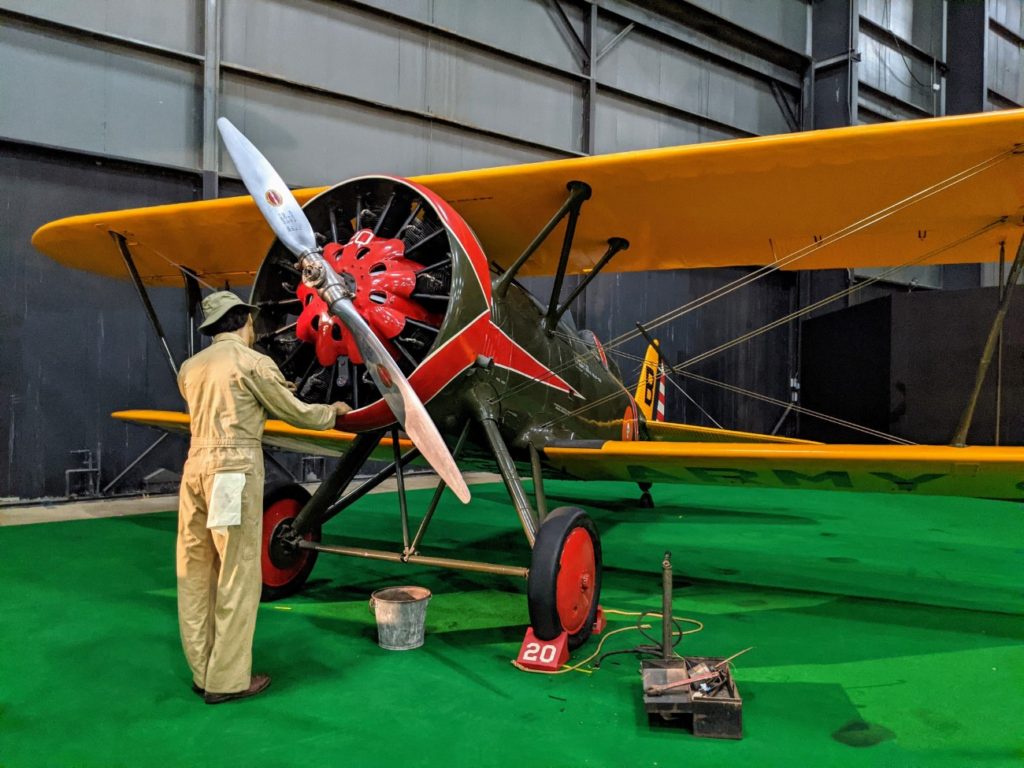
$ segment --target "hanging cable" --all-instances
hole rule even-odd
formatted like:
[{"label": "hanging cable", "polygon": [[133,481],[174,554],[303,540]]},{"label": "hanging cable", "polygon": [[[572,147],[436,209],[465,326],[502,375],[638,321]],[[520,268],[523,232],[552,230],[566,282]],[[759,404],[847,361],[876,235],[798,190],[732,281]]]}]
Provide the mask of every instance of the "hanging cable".
[{"label": "hanging cable", "polygon": [[[813,253],[869,227],[920,201],[946,190],[975,176],[999,164],[1015,154],[1017,147],[1012,147],[941,180],[856,221],[813,243],[793,251],[770,264],[759,267],[752,272],[690,301],[643,324],[646,330],[650,331],[749,285]],[[588,345],[588,351],[576,355],[543,375],[512,387],[501,397],[506,397],[553,377],[573,366],[594,349],[594,345]],[[609,351],[640,336],[639,330],[631,330],[604,344],[605,351]]]},{"label": "hanging cable", "polygon": [[[832,302],[849,296],[903,269],[919,264],[982,235],[1007,221],[1004,216],[976,230],[971,233],[910,260],[901,265],[887,269],[877,275],[855,284],[752,331],[667,369],[671,373],[683,374],[685,369],[719,353],[819,309]],[[872,436],[894,442],[909,442],[891,435],[823,414],[807,410],[793,404],[768,398],[768,401],[780,404],[802,413],[829,421]],[[550,426],[564,419],[600,405],[616,397],[616,392],[581,406],[569,413],[558,416],[543,426]],[[628,359],[639,360],[643,359],[620,350],[605,348],[613,354]],[[669,376],[669,380],[691,400],[683,388]],[[749,396],[764,399],[768,397],[744,391]]]}]

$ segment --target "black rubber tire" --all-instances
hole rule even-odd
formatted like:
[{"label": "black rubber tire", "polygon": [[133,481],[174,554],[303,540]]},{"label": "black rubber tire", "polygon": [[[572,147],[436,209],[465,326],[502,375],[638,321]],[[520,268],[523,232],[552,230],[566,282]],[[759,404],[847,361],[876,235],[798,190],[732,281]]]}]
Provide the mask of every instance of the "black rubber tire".
[{"label": "black rubber tire", "polygon": [[602,575],[602,560],[600,538],[594,523],[584,510],[576,507],[560,507],[552,512],[545,520],[538,533],[533,550],[527,586],[530,623],[535,636],[541,641],[550,641],[558,637],[564,630],[557,608],[557,584],[563,547],[571,533],[578,528],[583,528],[590,536],[594,551],[595,563],[595,579],[592,602],[588,616],[582,627],[574,634],[569,635],[568,644],[571,651],[584,644],[591,634],[599,603]]},{"label": "black rubber tire", "polygon": [[[261,602],[271,602],[293,595],[303,587],[315,565],[319,553],[314,550],[303,550],[304,562],[300,570],[284,584],[269,585],[264,579],[261,592]],[[312,496],[303,486],[292,482],[283,482],[265,488],[263,505],[264,525],[267,521],[266,514],[275,503],[287,499],[293,499],[299,502],[299,510]],[[261,538],[261,563],[265,563],[269,553],[264,551],[267,545],[267,533],[265,529]],[[321,542],[321,530],[319,526],[310,533],[313,541]]]}]

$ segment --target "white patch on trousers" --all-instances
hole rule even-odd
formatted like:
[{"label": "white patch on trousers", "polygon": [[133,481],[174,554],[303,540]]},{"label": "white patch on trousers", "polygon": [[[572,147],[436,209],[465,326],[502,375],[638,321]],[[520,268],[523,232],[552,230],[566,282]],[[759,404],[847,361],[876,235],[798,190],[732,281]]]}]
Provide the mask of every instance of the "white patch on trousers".
[{"label": "white patch on trousers", "polygon": [[230,526],[239,526],[241,522],[242,495],[245,485],[246,477],[245,473],[237,472],[226,472],[215,474],[208,509],[207,528],[226,534],[226,528]]}]

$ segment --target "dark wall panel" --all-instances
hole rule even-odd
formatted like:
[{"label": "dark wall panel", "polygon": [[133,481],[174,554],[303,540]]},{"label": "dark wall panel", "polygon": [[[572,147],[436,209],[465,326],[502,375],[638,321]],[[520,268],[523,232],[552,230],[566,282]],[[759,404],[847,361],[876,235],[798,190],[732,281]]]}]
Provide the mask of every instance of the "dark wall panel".
[{"label": "dark wall panel", "polygon": [[[806,407],[923,444],[948,444],[953,437],[972,388],[979,361],[998,305],[998,288],[953,291],[925,291],[897,294],[810,320],[803,327],[802,367],[803,403]],[[1024,445],[1024,414],[1017,405],[1024,396],[1024,359],[1019,352],[1024,345],[1024,299],[1015,296],[1005,320],[1002,354],[1000,440],[1001,444]],[[988,446],[996,441],[996,405],[1000,358],[995,355],[978,399],[968,443]],[[801,436],[831,442],[873,442],[869,437],[804,416],[801,420]]]},{"label": "dark wall panel", "polygon": [[[74,463],[69,450],[101,447],[106,482],[155,437],[153,432],[117,423],[108,416],[115,409],[145,407],[180,407],[180,399],[164,355],[151,332],[131,284],[65,268],[36,252],[29,243],[33,231],[44,223],[67,215],[196,199],[196,180],[189,176],[150,172],[143,168],[0,144],[0,177],[6,181],[0,190],[0,240],[5,249],[0,260],[0,283],[3,287],[0,322],[0,496],[38,497],[64,495],[64,470]],[[185,356],[184,292],[177,289],[158,289],[151,294],[176,356]],[[146,461],[146,473],[159,465],[180,468],[183,441],[169,439]],[[138,486],[139,475],[126,480]]]},{"label": "dark wall panel", "polygon": [[[839,311],[835,311],[804,323],[802,330],[802,363],[801,367],[802,405],[811,410],[884,432],[890,432],[890,346],[891,302],[885,297]],[[878,442],[865,434],[803,414],[800,419],[801,437],[826,442],[849,443]]]}]

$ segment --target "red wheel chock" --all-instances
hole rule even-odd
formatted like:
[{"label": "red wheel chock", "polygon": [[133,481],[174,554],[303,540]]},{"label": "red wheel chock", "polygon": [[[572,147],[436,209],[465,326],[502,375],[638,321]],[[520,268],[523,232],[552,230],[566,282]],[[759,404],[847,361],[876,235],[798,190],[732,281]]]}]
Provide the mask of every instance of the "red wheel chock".
[{"label": "red wheel chock", "polygon": [[564,631],[553,640],[543,641],[536,638],[532,627],[528,627],[517,659],[517,664],[528,669],[551,672],[557,670],[569,660],[568,641],[568,633]]},{"label": "red wheel chock", "polygon": [[[568,645],[569,634],[564,631],[553,640],[544,641],[537,639],[532,627],[528,627],[516,661],[517,665],[528,669],[549,672],[556,671],[566,664],[570,656]],[[606,619],[602,608],[598,606],[592,631],[593,635],[603,633],[606,626]]]},{"label": "red wheel chock", "polygon": [[598,604],[594,622],[592,626],[592,634],[596,634],[598,635],[603,633],[607,625],[606,617],[602,607]]}]

